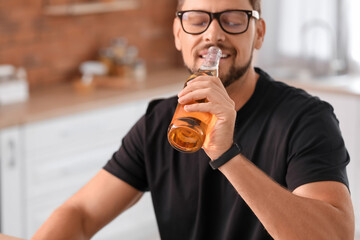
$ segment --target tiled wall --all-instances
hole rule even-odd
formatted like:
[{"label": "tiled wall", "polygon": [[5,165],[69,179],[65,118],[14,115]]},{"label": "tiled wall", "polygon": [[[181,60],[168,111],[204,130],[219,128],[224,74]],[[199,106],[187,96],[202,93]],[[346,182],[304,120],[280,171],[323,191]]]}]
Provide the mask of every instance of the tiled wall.
[{"label": "tiled wall", "polygon": [[[140,3],[140,7],[134,10],[120,11],[115,12],[73,16],[69,15],[61,16],[49,16],[44,14],[44,6],[58,4],[82,2],[92,2],[96,0],[0,0],[0,64],[12,64],[18,67],[22,66],[27,70],[29,83],[33,87],[42,86],[65,81],[72,81],[79,73],[78,68],[80,63],[87,60],[95,60],[98,56],[98,50],[109,45],[112,39],[119,37],[126,37],[129,44],[138,47],[140,57],[146,60],[149,71],[177,66],[181,63],[179,52],[175,50],[172,33],[172,23],[176,6],[176,0],[135,0]],[[97,0],[100,1],[112,1],[110,0]]]}]

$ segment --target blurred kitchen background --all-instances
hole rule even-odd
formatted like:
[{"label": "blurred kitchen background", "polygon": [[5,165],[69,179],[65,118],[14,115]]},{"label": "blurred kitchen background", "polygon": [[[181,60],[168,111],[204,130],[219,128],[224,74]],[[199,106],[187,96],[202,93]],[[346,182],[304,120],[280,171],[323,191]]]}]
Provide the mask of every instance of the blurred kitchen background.
[{"label": "blurred kitchen background", "polygon": [[137,48],[139,56],[145,60],[148,68],[152,70],[171,68],[179,65],[179,59],[173,46],[172,37],[172,21],[177,1],[156,0],[155,2],[142,0],[121,0],[117,1],[109,0],[36,0],[32,1],[20,0],[0,0],[0,64],[10,64],[26,69],[29,83],[31,87],[41,87],[60,82],[70,82],[78,73],[78,66],[83,62],[90,60],[98,60],[101,54],[107,54],[102,52],[119,38],[125,38],[126,44]]},{"label": "blurred kitchen background", "polygon": [[[0,0],[0,213],[0,232],[18,237],[29,238],[52,211],[85,183],[103,166],[120,144],[122,137],[145,110],[149,99],[177,94],[188,74],[183,68],[181,56],[174,47],[172,32],[172,23],[177,2],[172,0]],[[360,219],[360,179],[356,171],[360,169],[360,33],[358,29],[360,4],[359,0],[263,0],[263,15],[268,26],[264,46],[255,56],[256,64],[278,79],[305,90],[329,102],[334,106],[352,161],[348,169],[356,218]],[[138,205],[125,213],[96,235],[93,239],[159,239],[149,193],[145,195]],[[356,231],[360,236],[360,225],[357,220]]]},{"label": "blurred kitchen background", "polygon": [[269,1],[263,1],[264,11],[263,17],[268,21],[268,30],[264,47],[260,52],[258,60],[259,64],[269,69],[270,72],[281,77],[292,78],[323,78],[329,76],[340,75],[359,72],[358,66],[360,59],[360,46],[359,48],[360,37],[359,33],[356,29],[356,25],[360,22],[358,11],[360,9],[358,1],[350,0],[318,0],[314,1],[308,0],[292,0],[288,1],[282,0],[271,0]]}]

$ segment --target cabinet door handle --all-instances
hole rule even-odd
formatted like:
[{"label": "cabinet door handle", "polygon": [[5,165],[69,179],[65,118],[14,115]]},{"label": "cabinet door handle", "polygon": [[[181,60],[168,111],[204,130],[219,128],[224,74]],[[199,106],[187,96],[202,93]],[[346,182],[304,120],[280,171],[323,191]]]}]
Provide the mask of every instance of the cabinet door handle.
[{"label": "cabinet door handle", "polygon": [[9,154],[9,158],[7,164],[8,167],[10,168],[14,168],[16,165],[16,149],[14,141],[10,139],[8,143]]}]

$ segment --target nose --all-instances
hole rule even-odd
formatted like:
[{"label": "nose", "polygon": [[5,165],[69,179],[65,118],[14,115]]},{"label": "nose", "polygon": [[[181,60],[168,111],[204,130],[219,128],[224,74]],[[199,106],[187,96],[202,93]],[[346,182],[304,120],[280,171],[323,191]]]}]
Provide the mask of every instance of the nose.
[{"label": "nose", "polygon": [[206,42],[214,43],[219,42],[221,42],[225,40],[225,33],[220,26],[218,21],[215,18],[210,24],[207,30],[203,33],[203,37]]}]

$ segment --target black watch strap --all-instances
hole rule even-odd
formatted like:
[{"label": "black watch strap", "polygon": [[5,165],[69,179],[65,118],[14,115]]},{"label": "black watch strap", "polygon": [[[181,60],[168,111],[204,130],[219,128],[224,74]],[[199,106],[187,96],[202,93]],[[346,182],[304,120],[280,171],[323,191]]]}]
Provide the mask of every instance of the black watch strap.
[{"label": "black watch strap", "polygon": [[225,153],[224,153],[218,158],[214,160],[209,162],[209,163],[214,171],[237,155],[240,154],[242,149],[241,148],[238,144],[234,143],[233,144]]}]

